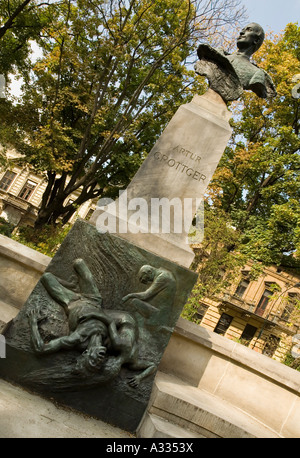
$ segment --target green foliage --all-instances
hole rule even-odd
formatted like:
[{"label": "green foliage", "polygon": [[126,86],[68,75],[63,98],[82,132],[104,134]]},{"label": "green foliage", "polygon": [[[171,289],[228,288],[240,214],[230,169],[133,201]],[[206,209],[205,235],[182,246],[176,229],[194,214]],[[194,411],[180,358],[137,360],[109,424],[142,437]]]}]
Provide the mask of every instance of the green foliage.
[{"label": "green foliage", "polygon": [[38,39],[41,30],[45,21],[44,12],[48,2],[41,3],[39,7],[35,0],[2,0],[0,3],[0,21],[1,25],[0,30],[0,73],[8,76],[9,73],[15,73],[17,68],[23,75],[28,74],[30,63],[28,58],[30,51],[30,40]]},{"label": "green foliage", "polygon": [[[45,13],[48,7],[48,1],[38,2],[35,0],[1,0],[0,5],[0,75],[5,76],[8,98],[0,98],[0,168],[7,167],[8,163],[5,153],[5,147],[11,147],[14,143],[14,136],[19,132],[18,119],[20,113],[16,111],[16,107],[13,105],[14,95],[9,93],[9,84],[11,81],[11,74],[28,81],[30,77],[30,72],[32,67],[30,58],[31,50],[31,41],[39,39],[41,31],[46,21]],[[25,108],[22,114],[25,115]]]},{"label": "green foliage", "polygon": [[183,0],[141,0],[95,2],[91,0],[63,0],[50,3],[39,17],[45,22],[38,42],[45,54],[33,68],[21,102],[6,117],[0,113],[1,121],[6,127],[6,137],[24,157],[24,161],[39,171],[48,171],[48,185],[44,195],[36,226],[55,222],[61,215],[65,223],[73,209],[64,207],[65,199],[77,189],[81,190],[76,205],[99,196],[115,197],[120,189],[125,188],[165,126],[180,105],[189,100],[195,92],[201,93],[206,86],[202,78],[194,78],[194,71],[187,70],[186,61],[193,52],[195,59],[197,41],[212,38],[218,26],[231,24],[240,18],[237,0],[228,0],[212,6],[210,1]]},{"label": "green foliage", "polygon": [[0,234],[1,234],[5,236],[10,237],[15,226],[7,221],[5,218],[1,217],[0,218]]},{"label": "green foliage", "polygon": [[210,188],[210,197],[215,205],[219,205],[231,217],[232,224],[242,233],[238,249],[250,259],[261,261],[266,264],[274,263],[280,265],[285,257],[294,253],[299,256],[300,198],[300,138],[299,134],[300,120],[300,99],[292,99],[293,75],[300,73],[299,46],[300,42],[300,26],[290,23],[282,36],[269,38],[258,53],[254,55],[259,66],[265,69],[273,77],[279,95],[272,100],[262,100],[250,92],[245,92],[242,102],[231,107],[237,114],[232,121],[233,137],[219,165]]},{"label": "green foliage", "polygon": [[[230,216],[220,208],[214,208],[207,205],[205,211],[205,224],[204,239],[199,247],[194,247],[195,255],[195,259],[192,268],[199,273],[198,279],[183,311],[182,316],[187,319],[194,321],[193,317],[197,310],[202,297],[212,297],[217,295],[230,286],[247,260],[246,256],[232,250],[239,243],[240,233],[231,224]],[[256,264],[254,269],[258,270]]]},{"label": "green foliage", "polygon": [[283,362],[283,364],[284,364],[297,370],[298,371],[300,371],[300,360],[296,361],[296,359],[292,357],[293,356],[289,353],[287,353]]},{"label": "green foliage", "polygon": [[71,228],[71,225],[63,225],[59,224],[55,226],[51,225],[46,225],[41,229],[39,231],[35,231],[33,227],[25,226],[18,228],[18,232],[12,236],[13,239],[19,242],[48,256],[53,257],[55,253]]}]

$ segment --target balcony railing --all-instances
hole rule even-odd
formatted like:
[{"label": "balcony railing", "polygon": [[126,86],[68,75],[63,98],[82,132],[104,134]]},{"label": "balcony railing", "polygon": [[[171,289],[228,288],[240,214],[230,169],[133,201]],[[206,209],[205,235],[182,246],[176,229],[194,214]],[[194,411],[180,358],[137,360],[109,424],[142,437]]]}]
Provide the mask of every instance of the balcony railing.
[{"label": "balcony railing", "polygon": [[33,204],[32,203],[25,200],[8,192],[4,192],[0,190],[0,196],[3,201],[4,202],[24,212],[28,212],[30,209],[30,213],[32,213],[35,215],[37,214],[38,208]]},{"label": "balcony railing", "polygon": [[226,293],[225,292],[221,298],[223,302],[224,301],[232,304],[243,309],[248,312],[255,313],[256,304],[255,301],[246,301],[238,296],[233,294]]},{"label": "balcony railing", "polygon": [[29,203],[20,198],[16,196],[10,195],[8,195],[5,200],[7,203],[22,210],[26,211],[29,209],[30,205]]},{"label": "balcony railing", "polygon": [[300,326],[298,320],[288,320],[283,318],[279,315],[275,313],[270,313],[269,320],[276,324],[276,326],[277,326],[289,332],[289,334],[295,334],[299,332]]},{"label": "balcony railing", "polygon": [[247,301],[233,294],[225,293],[219,297],[223,304],[230,306],[237,309],[242,310],[246,313],[254,314],[258,319],[268,323],[272,326],[277,326],[287,331],[291,334],[298,332],[300,326],[296,323],[292,323],[290,320],[285,320],[276,312],[271,313],[266,310],[263,316],[256,314],[255,311],[258,304],[254,301]]}]

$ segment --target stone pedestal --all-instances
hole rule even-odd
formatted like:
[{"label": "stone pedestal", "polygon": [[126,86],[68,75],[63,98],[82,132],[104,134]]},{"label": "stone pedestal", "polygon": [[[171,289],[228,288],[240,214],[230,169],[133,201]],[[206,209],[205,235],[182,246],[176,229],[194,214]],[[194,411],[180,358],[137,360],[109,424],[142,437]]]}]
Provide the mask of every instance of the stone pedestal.
[{"label": "stone pedestal", "polygon": [[[97,209],[89,222],[96,225],[99,231],[103,230],[108,221],[113,222],[113,228],[119,236],[160,256],[165,256],[170,260],[186,267],[190,266],[194,257],[193,253],[188,244],[188,233],[194,216],[231,135],[232,130],[228,122],[231,115],[221,97],[210,89],[204,96],[194,96],[192,102],[180,107],[147,157],[127,188],[125,197],[119,198],[117,202],[110,205],[105,209]],[[157,219],[158,213],[157,209],[159,204],[164,205],[164,210]]]},{"label": "stone pedestal", "polygon": [[181,312],[196,281],[198,275],[188,269],[195,257],[189,246],[188,233],[194,216],[231,135],[229,123],[230,114],[220,96],[209,90],[203,97],[195,96],[192,102],[180,107],[123,195],[106,208],[96,210],[89,223],[78,220],[73,227],[18,315],[5,330],[8,357],[0,360],[0,375],[40,393],[130,432],[136,431],[148,405],[155,373]]},{"label": "stone pedestal", "polygon": [[[195,273],[157,256],[118,237],[107,234],[99,234],[95,227],[84,221],[78,220],[69,233],[20,312],[5,331],[6,347],[6,359],[0,359],[0,376],[64,404],[131,432],[135,432],[147,408],[156,371],[182,309],[197,278]],[[102,331],[101,323],[91,319],[90,313],[96,313],[99,307],[115,319],[119,341],[117,348],[104,339],[102,344],[108,346],[101,368],[89,373],[78,371],[78,362],[82,356],[85,347],[98,332]],[[33,335],[29,320],[30,313],[37,309],[42,319],[38,324],[39,333],[46,344],[71,335],[74,330],[71,313],[77,307],[80,312],[76,330],[81,332],[81,342],[75,346],[69,341],[67,346],[51,353],[38,353],[34,350]],[[49,294],[43,281],[49,274],[59,280],[60,284],[66,285],[71,280],[77,280],[67,289],[79,295],[70,305],[68,315],[66,308]],[[127,294],[144,293],[150,286],[140,282],[139,271],[144,266],[152,266],[159,274],[156,280],[160,286],[147,299],[142,297],[123,301]],[[76,276],[76,265],[79,259],[85,263],[102,298],[100,303],[94,288],[87,289],[84,276]],[[141,380],[138,386],[132,386],[129,382],[133,377],[138,376],[149,366],[154,368],[150,375]],[[116,370],[110,371],[121,353],[125,355],[124,363]],[[88,325],[83,334],[80,328],[84,322]],[[99,330],[90,328],[99,325]]]}]

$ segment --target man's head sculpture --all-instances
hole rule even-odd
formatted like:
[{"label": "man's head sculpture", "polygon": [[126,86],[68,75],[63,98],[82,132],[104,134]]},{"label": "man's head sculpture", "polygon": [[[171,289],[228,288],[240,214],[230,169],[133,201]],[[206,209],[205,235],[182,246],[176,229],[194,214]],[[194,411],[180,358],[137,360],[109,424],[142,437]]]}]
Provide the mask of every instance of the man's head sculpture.
[{"label": "man's head sculpture", "polygon": [[239,37],[237,39],[237,46],[240,51],[247,50],[251,50],[251,55],[257,51],[262,45],[264,41],[265,35],[263,28],[259,24],[255,23],[251,23],[243,28],[240,33]]},{"label": "man's head sculpture", "polygon": [[208,78],[210,87],[221,96],[226,103],[240,98],[244,90],[251,90],[257,95],[262,98],[272,97],[276,96],[276,90],[272,80],[266,72],[250,61],[250,57],[260,48],[263,43],[265,36],[264,31],[260,25],[256,23],[251,23],[242,29],[237,39],[237,46],[238,50],[233,54],[229,54],[221,50],[217,50],[206,44],[201,44],[198,48],[197,52],[200,60],[195,64],[195,72]]}]

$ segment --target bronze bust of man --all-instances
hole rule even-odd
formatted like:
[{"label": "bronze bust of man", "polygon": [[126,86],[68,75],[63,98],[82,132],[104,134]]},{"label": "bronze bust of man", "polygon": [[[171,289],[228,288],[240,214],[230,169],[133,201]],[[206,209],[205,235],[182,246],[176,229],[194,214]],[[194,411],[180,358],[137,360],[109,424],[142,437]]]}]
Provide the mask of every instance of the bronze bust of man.
[{"label": "bronze bust of man", "polygon": [[237,44],[238,50],[232,54],[227,53],[222,50],[217,50],[206,44],[201,44],[198,48],[197,52],[200,60],[196,63],[195,68],[196,73],[207,77],[211,88],[221,96],[225,102],[236,100],[241,96],[244,90],[251,90],[257,95],[262,98],[272,97],[276,96],[276,90],[273,82],[270,76],[262,69],[250,61],[250,57],[259,49],[264,40],[265,34],[261,26],[255,23],[252,23],[242,29],[237,40]]}]

